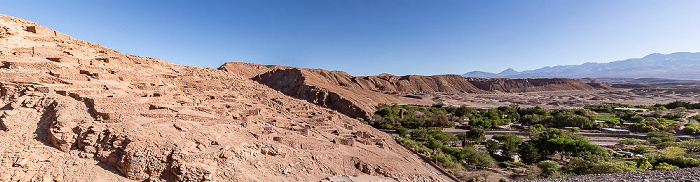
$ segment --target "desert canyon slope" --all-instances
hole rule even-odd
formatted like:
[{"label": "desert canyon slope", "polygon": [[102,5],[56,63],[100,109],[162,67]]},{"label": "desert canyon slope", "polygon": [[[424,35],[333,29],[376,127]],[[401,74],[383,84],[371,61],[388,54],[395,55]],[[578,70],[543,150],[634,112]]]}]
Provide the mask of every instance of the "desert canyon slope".
[{"label": "desert canyon slope", "polygon": [[[417,156],[396,143],[390,136],[335,111],[287,96],[269,87],[280,90],[282,86],[266,86],[248,78],[279,80],[280,84],[288,84],[306,71],[338,78],[329,84],[349,84],[346,74],[320,71],[292,69],[278,78],[273,73],[241,67],[235,74],[217,69],[176,65],[157,59],[121,53],[96,44],[82,41],[23,19],[0,15],[0,82],[2,107],[0,113],[0,181],[32,180],[85,181],[279,181],[317,181],[330,176],[367,174],[404,181],[444,181],[437,171],[425,163]],[[396,102],[405,99],[363,90],[367,88],[391,92],[395,88],[373,88],[371,83],[333,92],[342,95],[351,92],[378,102]],[[228,65],[227,70],[235,70],[237,65]],[[315,102],[334,104],[332,100]],[[281,68],[266,68],[283,72]],[[343,107],[342,103],[328,107]],[[352,106],[365,108],[373,105]]]},{"label": "desert canyon slope", "polygon": [[549,91],[588,91],[610,88],[603,84],[588,84],[572,79],[549,78],[533,79],[497,79],[467,78],[457,75],[416,76],[415,75],[399,76],[384,74],[373,76],[353,76],[341,71],[330,71],[319,69],[306,69],[273,65],[262,65],[250,63],[231,62],[222,65],[219,69],[249,78],[292,97],[305,100],[315,104],[335,110],[351,117],[369,119],[376,109],[377,104],[396,104],[394,103],[428,105],[436,103],[433,99],[425,99],[416,95],[440,93],[474,93],[478,94],[536,92]]}]

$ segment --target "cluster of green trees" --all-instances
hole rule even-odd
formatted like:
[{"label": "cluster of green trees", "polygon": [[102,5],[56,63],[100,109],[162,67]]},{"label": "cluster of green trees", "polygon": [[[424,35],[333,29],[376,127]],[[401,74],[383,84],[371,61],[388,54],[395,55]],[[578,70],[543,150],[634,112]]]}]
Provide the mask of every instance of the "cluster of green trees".
[{"label": "cluster of green trees", "polygon": [[[446,168],[451,169],[469,166],[480,167],[484,168],[493,166],[494,160],[487,152],[478,150],[470,145],[462,148],[454,148],[446,145],[455,142],[460,138],[449,133],[442,132],[440,128],[423,128],[421,127],[409,132],[410,137],[401,139],[401,142],[405,145],[412,148],[421,154],[429,157]],[[483,132],[481,136],[476,136],[476,138],[483,138]],[[458,136],[467,140],[469,140],[464,136]]]},{"label": "cluster of green trees", "polygon": [[598,129],[602,126],[595,124],[595,113],[584,109],[544,109],[539,107],[527,108],[520,108],[517,104],[480,111],[476,109],[462,106],[460,107],[443,107],[439,105],[435,105],[431,107],[418,107],[402,105],[387,105],[381,104],[369,124],[379,128],[383,128],[390,129],[402,127],[408,128],[431,127],[453,127],[455,122],[469,121],[471,126],[479,126],[485,128],[496,128],[507,123],[516,122],[520,121],[524,124],[528,124],[533,125],[538,124],[548,127],[577,127],[585,129]]},{"label": "cluster of green trees", "polygon": [[[686,151],[689,153],[696,153],[700,152],[700,140],[698,139],[684,141],[680,143],[676,143],[674,138],[671,133],[661,132],[649,132],[645,138],[649,143],[654,145],[661,150],[655,154],[647,145],[638,145],[631,151],[638,154],[644,154],[647,156],[639,157],[630,160],[621,158],[612,157],[603,148],[596,145],[594,148],[584,149],[590,146],[584,141],[573,148],[580,148],[578,151],[568,152],[564,149],[559,152],[565,156],[571,156],[570,160],[565,164],[563,168],[559,168],[558,162],[547,160],[538,162],[537,166],[543,170],[539,177],[555,177],[575,175],[624,172],[648,170],[658,170],[684,168],[695,167],[700,167],[700,159],[687,157]],[[541,146],[539,149],[545,156],[554,149],[564,146],[576,145],[577,142],[559,142],[563,139],[558,138],[546,140],[554,144],[542,144],[534,146]],[[568,138],[566,132],[557,132],[552,130],[543,136],[548,136],[563,135],[564,139]],[[620,142],[621,143],[633,145],[641,143],[633,139],[627,139]]]},{"label": "cluster of green trees", "polygon": [[654,110],[663,111],[669,109],[700,109],[700,103],[694,103],[679,101],[675,101],[667,104],[641,105],[620,104],[616,103],[610,104],[605,104],[585,106],[584,108],[587,109],[598,112],[612,112],[614,108],[636,108]]},{"label": "cluster of green trees", "polygon": [[600,129],[602,126],[595,124],[595,113],[587,110],[581,109],[544,109],[537,107],[533,108],[523,109],[522,113],[524,114],[522,118],[522,123],[533,125],[537,124],[541,124],[545,127],[578,127],[584,129]]},{"label": "cluster of green trees", "polygon": [[645,157],[634,158],[632,161],[636,163],[636,170],[648,170],[652,169],[656,170],[673,169],[681,168],[700,167],[700,159],[695,158],[686,156],[687,155],[686,151],[689,153],[693,153],[698,154],[700,147],[700,140],[694,139],[695,140],[684,141],[677,146],[673,146],[667,147],[657,153],[652,153],[650,150]]},{"label": "cluster of green trees", "polygon": [[604,112],[609,113],[614,111],[614,108],[638,108],[642,107],[646,108],[648,106],[644,105],[641,105],[635,106],[628,104],[621,104],[613,103],[611,104],[604,104],[592,105],[584,106],[584,109],[593,110],[591,111],[600,112]]},{"label": "cluster of green trees", "polygon": [[[421,127],[410,131],[405,128],[397,129],[403,144],[430,158],[444,167],[450,169],[466,167],[484,168],[495,167],[496,162],[507,163],[511,156],[519,155],[523,163],[520,165],[532,164],[542,169],[542,173],[535,177],[557,177],[575,175],[668,169],[694,167],[700,167],[700,159],[688,157],[689,154],[700,154],[700,139],[689,140],[678,143],[671,133],[663,132],[650,132],[644,138],[646,142],[633,139],[627,139],[619,142],[635,146],[632,152],[646,156],[632,159],[626,159],[613,156],[603,147],[590,143],[590,141],[579,135],[574,135],[570,131],[552,128],[533,127],[527,130],[528,142],[513,134],[494,135],[492,140],[484,142],[485,150],[477,150],[472,144],[483,142],[485,137],[483,128],[479,127],[472,128],[469,132],[456,135],[444,132],[439,128],[430,127],[426,128]],[[658,147],[659,152],[655,152],[646,145],[638,145],[642,142]],[[555,157],[562,161],[567,161],[561,168],[558,162],[554,161]],[[460,142],[464,144],[462,148],[450,147],[454,144]]]},{"label": "cluster of green trees", "polygon": [[[599,112],[597,119],[603,120],[607,121],[607,127],[611,127],[622,126],[623,123],[631,123],[631,125],[626,126],[630,131],[639,132],[647,132],[662,131],[675,133],[682,125],[682,120],[686,114],[686,109],[681,107],[676,107],[678,104],[673,103],[668,104],[642,105],[633,106],[628,104],[606,104],[585,106],[584,108],[588,110]],[[631,111],[624,111],[613,115],[613,109],[618,107],[638,108],[654,110],[651,113],[643,114]],[[673,110],[667,110],[667,107],[671,107]],[[696,129],[691,126],[690,130]]]},{"label": "cluster of green trees", "polygon": [[626,111],[621,114],[619,114],[620,118],[623,122],[628,122],[633,124],[626,126],[630,131],[643,132],[649,132],[662,131],[667,132],[674,133],[681,128],[682,124],[681,120],[685,115],[681,112],[668,112],[668,114],[662,116],[658,113],[654,113],[646,115],[630,111]]},{"label": "cluster of green trees", "polygon": [[437,105],[430,107],[416,107],[404,105],[392,105],[380,104],[372,119],[367,123],[377,128],[388,129],[392,129],[401,127],[408,128],[431,127],[453,127],[454,123],[450,121],[448,115],[452,110],[448,111],[447,108]]},{"label": "cluster of green trees", "polygon": [[657,104],[653,106],[664,106],[665,108],[672,109],[676,109],[680,108],[687,109],[700,109],[700,103],[692,103],[680,101],[676,101],[666,104]]},{"label": "cluster of green trees", "polygon": [[644,138],[648,144],[656,147],[659,151],[655,152],[646,145],[638,145],[645,142],[641,142],[631,139],[627,139],[619,142],[622,144],[628,145],[637,145],[631,150],[634,154],[642,154],[646,156],[635,158],[630,161],[623,161],[626,163],[635,165],[628,165],[631,169],[638,170],[657,170],[683,168],[700,166],[700,159],[687,156],[692,155],[696,155],[700,150],[700,139],[687,140],[678,143],[672,133],[662,132],[649,132]]},{"label": "cluster of green trees", "polygon": [[[539,107],[527,108],[520,108],[517,104],[485,110],[480,110],[463,106],[459,107],[444,107],[440,105],[435,105],[431,107],[424,107],[401,105],[390,105],[380,104],[372,119],[367,123],[373,126],[385,129],[431,127],[453,127],[455,122],[469,121],[471,126],[479,126],[485,128],[496,128],[507,123],[520,122],[526,125],[541,125],[545,127],[578,127],[584,129],[599,129],[603,127],[615,127],[620,126],[624,123],[632,123],[625,128],[635,132],[651,132],[656,131],[675,132],[683,125],[681,121],[685,118],[686,108],[696,108],[700,103],[695,104],[677,101],[667,104],[645,105],[613,104],[587,105],[582,109],[544,109]],[[619,113],[612,113],[615,107],[641,108],[650,109],[654,112],[643,114],[631,111],[626,111]],[[686,124],[686,133],[700,134],[700,126],[694,123]],[[607,121],[606,125],[596,124],[596,119]],[[700,115],[696,118],[700,120]]]}]

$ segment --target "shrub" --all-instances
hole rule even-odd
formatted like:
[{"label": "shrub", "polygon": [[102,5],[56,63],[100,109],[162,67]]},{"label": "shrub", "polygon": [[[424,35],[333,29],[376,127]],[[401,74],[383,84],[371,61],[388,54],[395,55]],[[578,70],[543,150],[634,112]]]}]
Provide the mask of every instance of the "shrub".
[{"label": "shrub", "polygon": [[611,160],[597,156],[593,155],[585,155],[585,157],[575,157],[570,160],[563,169],[580,175],[587,174],[613,173],[621,172],[625,172],[634,171],[636,167],[637,163],[631,161],[627,162],[618,160]]},{"label": "shrub", "polygon": [[636,160],[638,164],[642,161],[648,161],[653,164],[666,163],[677,166],[681,168],[700,167],[700,159],[688,158],[689,157],[679,156],[675,156],[675,157],[659,155],[652,155],[654,156],[650,156],[639,158],[635,158],[635,162]]},{"label": "shrub", "polygon": [[650,162],[646,161],[642,161],[641,163],[638,163],[638,169],[643,170],[649,170],[653,168],[653,166]]},{"label": "shrub", "polygon": [[656,144],[656,147],[661,150],[662,150],[668,147],[679,147],[680,145],[679,143],[673,142],[662,142],[664,143],[660,143]]},{"label": "shrub", "polygon": [[382,129],[393,129],[393,126],[391,124],[387,123],[384,123],[380,125],[379,128]]},{"label": "shrub", "polygon": [[541,169],[542,170],[542,174],[541,172],[540,176],[547,177],[554,175],[558,173],[559,173],[560,168],[558,163],[554,161],[549,161],[549,160],[547,161],[542,161],[537,164],[537,167]]},{"label": "shrub", "polygon": [[637,145],[639,146],[635,146],[632,150],[633,153],[640,154],[645,154],[653,152],[648,148],[650,147],[643,145]]},{"label": "shrub", "polygon": [[396,128],[396,132],[397,132],[399,136],[404,137],[407,135],[408,131],[408,129],[402,127],[397,129]]},{"label": "shrub", "polygon": [[679,156],[685,154],[684,150],[682,148],[674,146],[673,146],[665,148],[661,152],[661,154],[667,156]]},{"label": "shrub", "polygon": [[581,131],[577,128],[572,128],[571,127],[570,132],[575,133],[575,132],[579,132]]},{"label": "shrub", "polygon": [[618,161],[601,161],[603,162],[598,162],[593,164],[586,172],[586,174],[595,174],[610,173],[627,172],[634,171],[634,169],[629,167],[623,163]]},{"label": "shrub", "polygon": [[692,140],[688,140],[684,141],[681,143],[683,147],[684,148],[689,152],[693,153],[694,152],[700,152],[700,139],[690,139]]},{"label": "shrub", "polygon": [[442,166],[448,169],[453,169],[459,166],[459,165],[455,160],[453,156],[442,153],[439,153],[434,155],[433,154],[432,158],[441,164],[442,164]]},{"label": "shrub", "polygon": [[656,144],[666,142],[671,142],[676,140],[674,136],[673,138],[673,134],[666,132],[650,132],[643,138],[646,140],[654,144]]},{"label": "shrub", "polygon": [[688,123],[684,125],[686,127],[682,130],[687,134],[692,134],[690,135],[696,134],[700,134],[700,127],[697,125],[693,123]]},{"label": "shrub", "polygon": [[547,160],[549,161],[544,161],[537,163],[537,167],[541,169],[542,169],[542,173],[540,173],[540,176],[546,177],[551,176],[557,173],[559,173],[559,163],[552,161],[551,161]]},{"label": "shrub", "polygon": [[673,169],[677,169],[680,167],[672,165],[664,162],[663,162],[659,164],[655,167],[653,168],[656,170],[664,170]]},{"label": "shrub", "polygon": [[626,145],[634,145],[638,143],[639,142],[635,139],[631,138],[626,138],[622,140],[618,142],[618,143]]}]

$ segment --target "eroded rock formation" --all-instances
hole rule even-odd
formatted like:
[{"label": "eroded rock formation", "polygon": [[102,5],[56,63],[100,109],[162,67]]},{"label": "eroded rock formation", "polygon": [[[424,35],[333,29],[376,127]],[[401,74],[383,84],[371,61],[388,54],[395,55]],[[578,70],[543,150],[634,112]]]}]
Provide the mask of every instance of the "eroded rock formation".
[{"label": "eroded rock formation", "polygon": [[383,103],[388,104],[402,103],[407,104],[433,104],[433,100],[424,100],[419,97],[406,97],[412,94],[441,93],[482,93],[505,92],[527,92],[550,91],[581,90],[610,89],[603,84],[588,85],[576,80],[553,78],[529,79],[497,79],[467,78],[457,75],[414,76],[416,75],[400,76],[385,74],[374,76],[363,76],[355,77],[341,71],[330,71],[319,69],[308,69],[271,65],[262,65],[250,63],[231,62],[223,65],[219,69],[254,80],[290,96],[308,101],[312,103],[338,111],[351,117],[369,119],[376,109],[377,104]]},{"label": "eroded rock formation", "polygon": [[559,78],[536,78],[520,79],[498,78],[487,79],[477,78],[468,78],[470,83],[479,88],[486,91],[507,92],[515,93],[522,92],[556,91],[577,90],[595,90],[597,89],[589,85],[573,79]]},{"label": "eroded rock formation", "polygon": [[[176,65],[157,59],[121,53],[92,43],[81,41],[23,19],[0,15],[0,104],[0,152],[0,181],[32,180],[37,181],[231,181],[316,181],[335,175],[357,176],[364,174],[376,175],[404,181],[442,181],[439,172],[399,145],[387,135],[337,112],[287,96],[248,78],[261,73],[234,74],[214,69]],[[328,91],[329,96],[318,99],[335,99]],[[383,102],[378,95],[370,98]]]}]

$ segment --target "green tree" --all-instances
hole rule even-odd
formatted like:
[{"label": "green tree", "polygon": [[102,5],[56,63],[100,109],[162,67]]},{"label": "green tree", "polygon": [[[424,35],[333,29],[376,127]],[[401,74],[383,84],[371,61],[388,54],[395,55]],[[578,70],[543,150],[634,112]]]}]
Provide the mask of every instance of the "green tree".
[{"label": "green tree", "polygon": [[474,141],[483,141],[485,138],[485,132],[483,127],[477,126],[475,126],[470,129],[470,130],[466,132],[466,135],[467,139]]},{"label": "green tree", "polygon": [[534,145],[534,144],[529,142],[522,145],[519,152],[520,155],[522,160],[527,163],[530,164],[534,163],[540,160],[541,156],[538,149]]},{"label": "green tree", "polygon": [[492,121],[485,118],[475,118],[470,121],[470,122],[472,126],[480,126],[484,128],[489,128],[493,127]]},{"label": "green tree", "polygon": [[418,141],[427,141],[429,138],[430,137],[428,132],[426,128],[421,128],[423,127],[415,129],[410,132],[411,138],[412,139]]},{"label": "green tree", "polygon": [[493,159],[491,156],[484,152],[478,151],[472,147],[465,147],[462,151],[462,156],[464,156],[464,160],[469,164],[473,164],[479,167],[491,167],[493,164]]},{"label": "green tree", "polygon": [[491,140],[487,140],[486,144],[485,145],[486,150],[491,154],[497,153],[496,152],[499,148],[499,143],[497,141]]},{"label": "green tree", "polygon": [[523,140],[515,135],[510,133],[509,133],[501,135],[499,134],[494,135],[493,138],[494,139],[498,140],[502,145],[502,150],[503,150],[502,154],[507,157],[511,156],[518,153],[519,149],[519,145],[523,142]]}]

